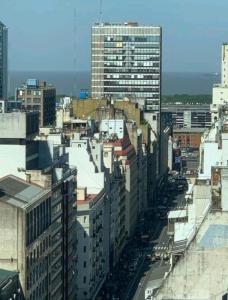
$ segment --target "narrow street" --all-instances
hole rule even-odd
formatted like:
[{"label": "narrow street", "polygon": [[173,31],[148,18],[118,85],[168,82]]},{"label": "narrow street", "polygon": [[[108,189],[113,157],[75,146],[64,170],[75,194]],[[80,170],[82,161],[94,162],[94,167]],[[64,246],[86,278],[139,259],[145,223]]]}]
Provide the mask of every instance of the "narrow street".
[{"label": "narrow street", "polygon": [[[177,187],[179,183],[175,183],[175,181],[171,181],[162,190],[158,198],[157,210],[148,210],[143,217],[139,218],[137,229],[134,237],[125,248],[121,257],[120,262],[109,279],[104,285],[103,292],[101,299],[120,300],[145,300],[145,291],[149,282],[152,280],[159,280],[170,269],[169,255],[171,240],[170,236],[167,233],[167,215],[170,210],[182,208],[185,206],[185,190],[178,191]],[[149,239],[145,241],[141,240],[142,236],[147,236]]]}]

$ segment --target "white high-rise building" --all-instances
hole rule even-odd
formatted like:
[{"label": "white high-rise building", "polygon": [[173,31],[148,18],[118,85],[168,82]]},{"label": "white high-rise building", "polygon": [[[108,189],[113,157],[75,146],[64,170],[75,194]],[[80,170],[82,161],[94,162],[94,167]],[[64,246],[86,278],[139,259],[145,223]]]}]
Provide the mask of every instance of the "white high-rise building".
[{"label": "white high-rise building", "polygon": [[158,26],[153,26],[141,25],[136,22],[127,22],[123,24],[100,23],[96,24],[92,27],[92,97],[95,99],[107,98],[108,99],[122,99],[126,97],[136,102],[146,111],[150,113],[149,117],[153,120],[152,128],[156,131],[160,129],[156,127],[160,122],[161,83],[162,47],[162,29]]},{"label": "white high-rise building", "polygon": [[216,116],[218,119],[218,115],[216,113],[218,105],[223,104],[228,102],[228,44],[224,43],[222,46],[221,68],[221,83],[219,84],[215,84],[213,88],[213,93],[211,109],[212,117],[212,124],[214,121]]},{"label": "white high-rise building", "polygon": [[221,72],[221,84],[225,86],[228,86],[228,44],[226,43],[225,42],[222,46],[222,55]]}]

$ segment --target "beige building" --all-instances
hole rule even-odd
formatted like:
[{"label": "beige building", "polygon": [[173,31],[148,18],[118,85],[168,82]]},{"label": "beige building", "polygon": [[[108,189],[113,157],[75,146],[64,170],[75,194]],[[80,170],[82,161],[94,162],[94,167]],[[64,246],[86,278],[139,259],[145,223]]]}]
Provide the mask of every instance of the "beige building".
[{"label": "beige building", "polygon": [[[47,299],[51,291],[50,279],[52,271],[51,264],[51,258],[55,253],[52,249],[51,237],[53,229],[51,214],[51,191],[26,182],[11,175],[1,178],[0,183],[1,194],[0,197],[0,212],[1,216],[0,221],[0,267],[9,270],[20,271],[20,279],[23,291],[26,299]],[[58,296],[54,299],[60,299]]]}]

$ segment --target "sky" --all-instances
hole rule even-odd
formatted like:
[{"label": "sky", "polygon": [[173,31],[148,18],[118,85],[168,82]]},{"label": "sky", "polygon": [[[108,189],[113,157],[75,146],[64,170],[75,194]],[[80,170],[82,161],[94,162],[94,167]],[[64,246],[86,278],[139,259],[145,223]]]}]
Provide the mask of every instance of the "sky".
[{"label": "sky", "polygon": [[[99,19],[99,0],[0,0],[0,20],[9,28],[9,69],[21,71],[27,70],[32,71],[90,71],[90,34],[92,24]],[[221,44],[228,41],[228,0],[222,0],[115,0],[103,0],[102,21],[115,22],[137,21],[142,24],[159,25],[163,27],[163,71],[170,72],[220,72],[220,66]]]}]

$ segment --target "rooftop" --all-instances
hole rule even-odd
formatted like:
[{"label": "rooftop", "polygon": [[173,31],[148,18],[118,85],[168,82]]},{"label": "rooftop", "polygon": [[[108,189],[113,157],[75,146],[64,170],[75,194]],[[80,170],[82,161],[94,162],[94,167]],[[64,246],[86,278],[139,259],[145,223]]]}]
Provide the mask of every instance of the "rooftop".
[{"label": "rooftop", "polygon": [[2,283],[7,280],[11,277],[16,275],[19,274],[15,271],[11,271],[3,269],[0,269],[0,287]]},{"label": "rooftop", "polygon": [[197,128],[176,128],[174,129],[174,133],[204,133],[205,129],[206,128],[199,128],[195,127]]},{"label": "rooftop", "polygon": [[27,182],[19,178],[12,175],[7,176],[0,179],[0,201],[3,201],[8,203],[19,208],[20,208],[24,209],[43,196],[49,192],[49,190],[46,190],[36,185]]},{"label": "rooftop", "polygon": [[187,217],[187,210],[185,209],[181,210],[174,210],[170,211],[168,215],[168,219],[174,219]]},{"label": "rooftop", "polygon": [[177,263],[164,282],[154,299],[187,299],[196,300],[222,299],[222,296],[227,293],[228,279],[227,267],[228,255],[228,212],[213,212],[208,214],[194,239],[184,254]]},{"label": "rooftop", "polygon": [[105,22],[95,23],[94,27],[139,27],[156,28],[160,28],[160,26],[146,25],[142,25],[137,22],[133,21],[127,21],[129,22],[119,23],[115,23]]},{"label": "rooftop", "polygon": [[97,195],[98,194],[87,194],[85,200],[77,200],[77,205],[80,205],[87,204],[96,199]]}]

